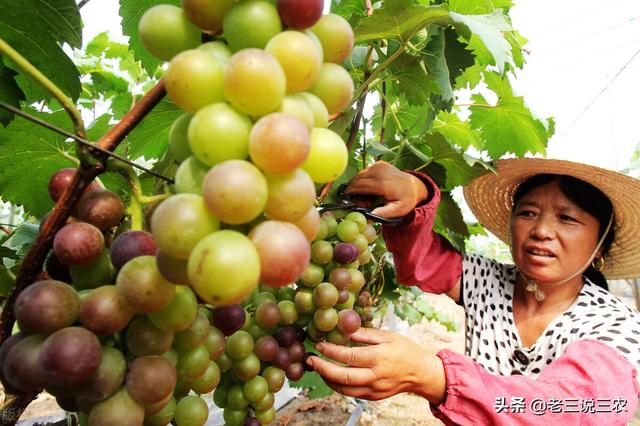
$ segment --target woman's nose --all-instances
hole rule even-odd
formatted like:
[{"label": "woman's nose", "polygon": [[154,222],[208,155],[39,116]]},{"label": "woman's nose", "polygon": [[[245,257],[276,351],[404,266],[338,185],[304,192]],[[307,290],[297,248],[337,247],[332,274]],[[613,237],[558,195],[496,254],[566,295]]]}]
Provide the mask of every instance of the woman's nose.
[{"label": "woman's nose", "polygon": [[553,216],[543,214],[539,216],[537,220],[534,222],[530,232],[531,236],[532,236],[538,239],[545,239],[552,238],[556,232],[556,228],[557,222]]}]

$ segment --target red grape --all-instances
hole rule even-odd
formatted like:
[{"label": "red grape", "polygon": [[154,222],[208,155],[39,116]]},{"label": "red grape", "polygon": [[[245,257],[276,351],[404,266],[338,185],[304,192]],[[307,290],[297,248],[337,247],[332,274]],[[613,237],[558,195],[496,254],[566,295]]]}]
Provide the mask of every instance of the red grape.
[{"label": "red grape", "polygon": [[322,15],[324,4],[324,0],[277,0],[277,9],[281,19],[287,27],[297,29],[303,29],[311,27],[319,20]]}]

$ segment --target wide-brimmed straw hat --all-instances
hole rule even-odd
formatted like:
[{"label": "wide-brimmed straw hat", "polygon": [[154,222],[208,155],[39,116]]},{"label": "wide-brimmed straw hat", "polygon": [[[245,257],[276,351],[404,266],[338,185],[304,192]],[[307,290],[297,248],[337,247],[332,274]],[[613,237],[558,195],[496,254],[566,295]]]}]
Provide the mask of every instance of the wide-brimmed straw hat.
[{"label": "wide-brimmed straw hat", "polygon": [[497,173],[489,173],[476,179],[464,188],[464,195],[473,213],[483,226],[505,243],[509,244],[509,222],[512,210],[513,196],[517,188],[524,180],[539,174],[550,174],[569,175],[589,183],[603,192],[610,200],[613,206],[615,238],[605,258],[605,265],[603,273],[607,279],[616,279],[635,278],[640,276],[640,180],[620,173],[593,166],[568,161],[536,158],[517,158],[497,161]]}]

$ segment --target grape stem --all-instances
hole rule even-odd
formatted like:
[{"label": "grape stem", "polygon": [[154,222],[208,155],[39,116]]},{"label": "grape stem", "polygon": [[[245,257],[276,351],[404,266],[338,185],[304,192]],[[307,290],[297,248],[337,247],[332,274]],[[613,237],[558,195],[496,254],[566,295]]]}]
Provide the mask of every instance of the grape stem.
[{"label": "grape stem", "polygon": [[83,138],[87,135],[82,118],[80,113],[71,99],[59,88],[32,64],[0,37],[0,53],[5,55],[25,72],[28,76],[32,78],[51,94],[57,100],[58,100],[69,115],[74,125],[76,135]]},{"label": "grape stem", "polygon": [[[14,310],[15,302],[19,294],[33,282],[41,271],[47,255],[52,246],[53,240],[56,233],[66,222],[87,186],[94,180],[96,176],[105,171],[104,162],[100,161],[89,164],[83,161],[77,170],[69,187],[63,192],[49,218],[40,231],[35,241],[23,261],[17,275],[13,289],[4,306],[0,318],[0,345],[10,336],[15,322]],[[162,99],[165,95],[164,83],[161,79],[113,128],[98,141],[95,145],[112,152],[124,139]],[[29,403],[35,398],[36,393],[19,393],[9,402],[3,406],[0,412],[0,426],[15,425]],[[95,152],[90,152],[90,156],[96,156]]]}]

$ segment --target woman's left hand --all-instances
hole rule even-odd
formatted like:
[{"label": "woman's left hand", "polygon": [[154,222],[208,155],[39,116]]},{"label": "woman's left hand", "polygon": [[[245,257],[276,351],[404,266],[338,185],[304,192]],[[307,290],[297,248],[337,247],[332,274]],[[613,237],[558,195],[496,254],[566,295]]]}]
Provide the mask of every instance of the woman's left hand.
[{"label": "woman's left hand", "polygon": [[361,328],[351,336],[351,342],[368,345],[353,347],[341,346],[325,342],[316,344],[316,348],[325,356],[345,366],[314,356],[309,358],[307,362],[321,375],[332,389],[341,394],[369,400],[379,400],[404,392],[412,392],[421,396],[436,404],[445,401],[445,382],[444,369],[441,361],[434,353],[427,350],[407,338],[395,333],[367,328]]}]

